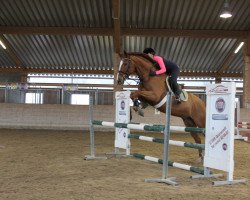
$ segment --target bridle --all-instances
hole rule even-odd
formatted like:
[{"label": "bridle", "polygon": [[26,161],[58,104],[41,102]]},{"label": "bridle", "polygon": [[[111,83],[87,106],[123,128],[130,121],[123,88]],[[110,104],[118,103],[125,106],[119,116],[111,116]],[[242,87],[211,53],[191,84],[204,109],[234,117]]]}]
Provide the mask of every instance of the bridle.
[{"label": "bridle", "polygon": [[[119,68],[118,74],[121,75],[125,75],[124,78],[127,79],[131,79],[129,77],[129,73],[128,73],[130,65],[132,61],[130,58],[123,58],[121,61]],[[121,66],[124,65],[125,65],[126,69],[126,71],[125,72],[121,71]],[[125,61],[127,62],[124,62]]]},{"label": "bridle", "polygon": [[[122,58],[122,60],[121,60],[118,72],[119,73],[117,74],[122,76],[124,80],[132,80],[136,82],[138,84],[142,84],[145,79],[146,77],[146,79],[150,76],[148,75],[145,77],[140,77],[138,74],[138,78],[130,78],[129,70],[132,62],[134,62],[131,58],[125,57],[127,58]],[[123,66],[123,70],[125,68],[126,70],[121,71],[121,67]],[[137,64],[135,63],[134,63],[135,65]]]},{"label": "bridle", "polygon": [[[130,78],[130,74],[127,72],[129,72],[129,68],[130,68],[132,61],[133,63],[132,59],[128,58],[123,58],[121,61],[119,68],[118,75],[122,75],[125,81],[126,80],[132,80],[136,82],[138,85],[140,82],[141,81],[137,79],[139,78]],[[120,69],[122,65],[125,65],[126,69],[126,71],[124,72],[120,70]]]}]

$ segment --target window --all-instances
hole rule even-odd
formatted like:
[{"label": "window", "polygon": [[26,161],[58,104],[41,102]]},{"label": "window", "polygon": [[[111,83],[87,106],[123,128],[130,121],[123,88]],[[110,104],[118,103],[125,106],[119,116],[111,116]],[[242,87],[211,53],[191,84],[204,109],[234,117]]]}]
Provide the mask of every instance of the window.
[{"label": "window", "polygon": [[89,94],[72,94],[71,97],[71,104],[76,105],[89,105]]},{"label": "window", "polygon": [[30,104],[43,104],[43,93],[26,93],[25,96],[25,103]]}]

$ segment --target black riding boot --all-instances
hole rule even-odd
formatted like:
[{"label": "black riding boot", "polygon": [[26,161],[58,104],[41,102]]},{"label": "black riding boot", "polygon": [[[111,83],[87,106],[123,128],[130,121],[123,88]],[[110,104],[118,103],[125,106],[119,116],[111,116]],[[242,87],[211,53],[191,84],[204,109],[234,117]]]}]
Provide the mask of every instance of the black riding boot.
[{"label": "black riding boot", "polygon": [[181,103],[181,100],[179,95],[175,95],[177,103],[177,104]]},{"label": "black riding boot", "polygon": [[173,91],[175,95],[177,103],[181,103],[180,94],[181,94],[181,90],[177,82],[173,82],[172,87],[173,87]]}]

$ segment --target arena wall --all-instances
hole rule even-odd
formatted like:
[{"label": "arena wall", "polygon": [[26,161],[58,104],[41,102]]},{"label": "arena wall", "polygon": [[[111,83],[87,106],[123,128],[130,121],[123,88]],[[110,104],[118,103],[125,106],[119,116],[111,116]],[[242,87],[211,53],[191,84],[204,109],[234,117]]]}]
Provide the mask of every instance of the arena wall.
[{"label": "arena wall", "polygon": [[[89,115],[88,106],[74,105],[46,104],[25,104],[5,103],[1,103],[0,122],[0,128],[27,129],[45,129],[68,130],[83,130],[88,129],[89,125]],[[165,118],[165,114],[156,114],[154,109],[152,107],[148,107],[145,111],[145,116],[143,117],[139,116],[133,112],[133,122],[147,123],[152,124],[164,124]],[[114,121],[115,115],[115,107],[111,105],[95,105],[93,111],[94,119],[108,121]],[[241,121],[250,121],[250,109],[241,109]],[[181,119],[176,117],[171,117],[171,125],[184,125]]]}]

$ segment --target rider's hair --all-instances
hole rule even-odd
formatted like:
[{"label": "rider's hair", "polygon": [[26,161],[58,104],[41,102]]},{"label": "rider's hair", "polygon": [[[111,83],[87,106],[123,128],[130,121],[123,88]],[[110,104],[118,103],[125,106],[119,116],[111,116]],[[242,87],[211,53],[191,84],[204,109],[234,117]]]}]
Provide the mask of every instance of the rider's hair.
[{"label": "rider's hair", "polygon": [[145,48],[143,52],[143,53],[147,54],[151,53],[149,54],[155,55],[155,50],[152,48]]}]

